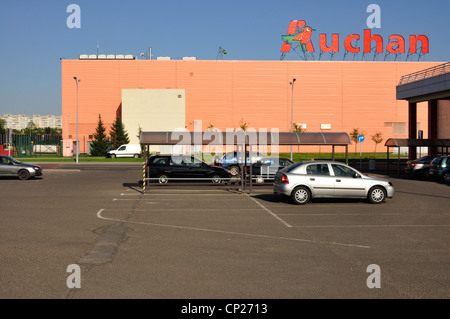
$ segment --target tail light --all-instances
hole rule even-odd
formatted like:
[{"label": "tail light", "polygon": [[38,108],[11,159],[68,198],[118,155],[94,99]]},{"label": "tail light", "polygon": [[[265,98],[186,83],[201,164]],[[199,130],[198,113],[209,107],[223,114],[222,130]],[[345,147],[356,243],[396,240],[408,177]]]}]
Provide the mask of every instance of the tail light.
[{"label": "tail light", "polygon": [[284,174],[283,174],[281,178],[281,183],[285,184],[289,184],[289,180],[287,176]]}]

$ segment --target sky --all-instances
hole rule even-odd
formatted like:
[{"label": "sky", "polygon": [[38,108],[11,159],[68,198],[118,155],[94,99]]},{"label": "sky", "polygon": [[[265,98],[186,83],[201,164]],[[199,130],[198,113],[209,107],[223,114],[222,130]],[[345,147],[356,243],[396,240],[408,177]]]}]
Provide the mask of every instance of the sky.
[{"label": "sky", "polygon": [[[226,60],[280,60],[281,36],[286,34],[290,20],[304,20],[316,30],[311,39],[318,50],[318,34],[327,34],[330,38],[333,33],[340,34],[340,55],[343,50],[343,41],[347,35],[356,34],[363,36],[364,29],[368,29],[367,20],[374,11],[366,12],[369,4],[377,4],[380,9],[380,28],[372,28],[371,33],[383,36],[385,50],[389,35],[398,34],[405,38],[407,48],[409,35],[426,35],[429,40],[429,52],[422,60],[448,62],[450,58],[450,41],[448,17],[450,10],[450,0],[316,0],[312,1],[296,0],[275,1],[271,0],[163,0],[159,1],[151,0],[17,0],[12,1],[0,1],[0,114],[61,115],[61,59],[77,59],[82,54],[133,54],[139,59],[141,53],[148,54],[150,46],[154,57],[167,56],[176,59],[187,56],[193,56],[200,60],[216,60],[221,46],[228,53],[221,57]],[[67,9],[72,3],[79,6],[78,20],[73,19],[75,11]],[[72,24],[79,20],[79,27],[69,28],[68,17]],[[342,60],[342,56],[335,55],[334,60]],[[400,58],[405,61],[406,54]]]}]

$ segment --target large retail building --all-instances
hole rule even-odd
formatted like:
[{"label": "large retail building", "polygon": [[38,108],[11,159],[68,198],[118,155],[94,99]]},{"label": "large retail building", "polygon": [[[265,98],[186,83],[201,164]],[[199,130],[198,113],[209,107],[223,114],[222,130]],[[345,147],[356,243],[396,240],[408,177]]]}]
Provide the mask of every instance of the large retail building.
[{"label": "large retail building", "polygon": [[[396,99],[396,88],[402,76],[438,65],[444,62],[321,61],[250,61],[198,60],[194,58],[143,60],[125,56],[109,56],[105,58],[95,56],[71,60],[62,60],[62,120],[65,157],[74,154],[77,129],[80,143],[80,153],[89,153],[88,143],[92,140],[100,115],[108,132],[117,115],[121,117],[132,143],[139,143],[138,131],[170,131],[184,128],[190,131],[204,131],[212,127],[224,131],[237,129],[242,125],[259,130],[287,132],[291,130],[291,120],[308,132],[350,132],[357,128],[367,137],[361,145],[363,152],[373,152],[376,145],[370,137],[380,131],[385,142],[388,138],[406,138],[408,134],[408,101]],[[438,138],[450,138],[449,124],[450,100],[439,100],[438,105]],[[426,102],[417,104],[417,130],[421,130],[425,139],[428,135],[428,108]],[[302,147],[300,151],[315,151],[314,146]],[[384,142],[378,145],[377,151],[385,151]]]}]

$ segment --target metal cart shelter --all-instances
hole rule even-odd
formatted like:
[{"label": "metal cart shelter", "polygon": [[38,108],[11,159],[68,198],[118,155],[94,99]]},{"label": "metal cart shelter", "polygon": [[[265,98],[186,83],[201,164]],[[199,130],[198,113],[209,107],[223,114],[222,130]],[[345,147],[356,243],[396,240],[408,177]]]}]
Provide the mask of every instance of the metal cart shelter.
[{"label": "metal cart shelter", "polygon": [[[148,174],[145,170],[145,165],[148,159],[148,151],[150,145],[191,146],[217,146],[221,145],[224,148],[232,146],[242,158],[238,160],[240,167],[240,177],[239,182],[235,184],[236,188],[240,189],[242,193],[247,190],[251,195],[253,184],[253,178],[246,179],[245,168],[247,160],[246,155],[250,158],[257,147],[263,145],[271,148],[271,152],[278,150],[278,146],[314,145],[321,146],[332,146],[332,161],[335,157],[335,146],[345,147],[345,161],[348,165],[348,147],[351,143],[351,139],[348,133],[342,132],[319,132],[315,133],[299,132],[254,132],[250,131],[242,132],[216,132],[212,131],[198,132],[175,132],[141,132],[140,139],[140,143],[143,147],[144,172],[143,177],[143,182],[144,192],[147,185]],[[249,168],[249,176],[252,176],[252,166],[250,163]]]}]

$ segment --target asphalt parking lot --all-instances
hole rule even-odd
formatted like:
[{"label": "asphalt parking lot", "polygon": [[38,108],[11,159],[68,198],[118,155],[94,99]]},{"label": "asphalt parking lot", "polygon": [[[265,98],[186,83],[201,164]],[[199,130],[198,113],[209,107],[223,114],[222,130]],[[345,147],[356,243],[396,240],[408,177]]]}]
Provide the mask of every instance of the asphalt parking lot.
[{"label": "asphalt parking lot", "polygon": [[[196,298],[238,299],[247,298],[267,299],[352,298],[448,298],[450,294],[450,212],[450,186],[440,183],[392,177],[396,192],[394,198],[381,205],[372,205],[360,200],[316,200],[304,206],[296,206],[273,195],[271,188],[255,186],[251,195],[231,189],[208,187],[177,187],[152,185],[143,193],[139,182],[142,177],[142,165],[73,165],[47,165],[42,178],[26,181],[10,178],[1,178],[0,237],[2,256],[0,260],[0,298],[46,298],[69,299],[96,298],[144,298],[149,299]],[[67,288],[68,265],[79,264],[81,271],[81,288]],[[381,287],[369,288],[368,284],[371,264],[380,267],[376,279]]]}]

